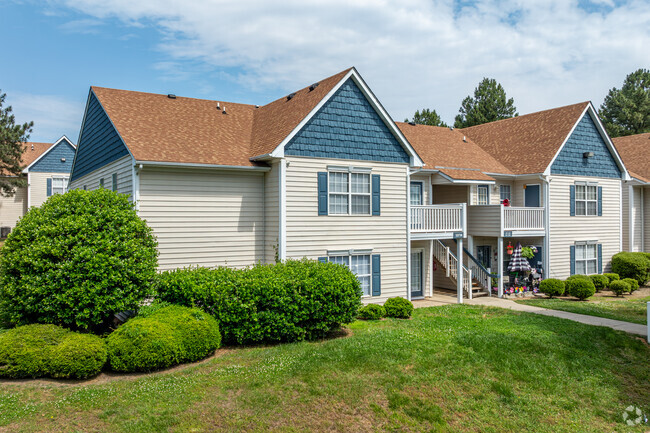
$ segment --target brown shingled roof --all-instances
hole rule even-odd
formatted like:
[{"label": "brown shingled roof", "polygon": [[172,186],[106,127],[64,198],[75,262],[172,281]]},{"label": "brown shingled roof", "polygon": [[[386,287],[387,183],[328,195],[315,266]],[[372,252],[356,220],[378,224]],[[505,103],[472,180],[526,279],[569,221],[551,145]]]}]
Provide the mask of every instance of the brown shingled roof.
[{"label": "brown shingled roof", "polygon": [[613,138],[612,140],[626,167],[629,171],[630,176],[641,180],[650,183],[650,133],[645,133],[628,136]]},{"label": "brown shingled roof", "polygon": [[93,91],[136,160],[145,161],[191,163],[240,166],[254,166],[260,164],[250,161],[251,157],[270,153],[350,70],[348,69],[324,80],[311,92],[308,87],[298,91],[290,100],[284,97],[259,108],[251,105],[219,101],[220,109],[216,109],[218,101],[180,97],[173,99],[166,95],[93,87]]},{"label": "brown shingled roof", "polygon": [[53,143],[29,142],[24,142],[25,149],[22,155],[22,164],[25,168],[31,164],[51,147],[55,144]]},{"label": "brown shingled roof", "polygon": [[464,133],[458,130],[450,130],[449,128],[424,125],[412,125],[408,123],[397,122],[396,124],[426,164],[425,169],[437,169],[453,179],[462,180],[494,180],[484,172],[493,173],[511,174],[512,172],[475,143],[467,137],[463,142]]},{"label": "brown shingled roof", "polygon": [[590,103],[585,102],[577,104],[561,107],[520,116],[462,129],[460,131],[468,136],[478,145],[502,164],[510,169],[515,174],[540,173],[544,172],[578,120]]}]

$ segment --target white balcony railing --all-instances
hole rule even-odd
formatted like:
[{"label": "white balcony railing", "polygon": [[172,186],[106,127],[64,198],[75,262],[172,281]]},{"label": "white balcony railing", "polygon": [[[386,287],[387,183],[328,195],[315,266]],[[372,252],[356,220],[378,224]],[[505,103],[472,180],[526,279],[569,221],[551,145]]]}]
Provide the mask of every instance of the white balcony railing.
[{"label": "white balcony railing", "polygon": [[503,207],[503,230],[544,230],[545,226],[544,208],[530,207]]},{"label": "white balcony railing", "polygon": [[462,203],[458,204],[448,204],[420,206],[411,206],[411,218],[410,223],[411,231],[417,233],[446,232],[464,232],[464,227],[466,218],[465,211],[465,204]]}]

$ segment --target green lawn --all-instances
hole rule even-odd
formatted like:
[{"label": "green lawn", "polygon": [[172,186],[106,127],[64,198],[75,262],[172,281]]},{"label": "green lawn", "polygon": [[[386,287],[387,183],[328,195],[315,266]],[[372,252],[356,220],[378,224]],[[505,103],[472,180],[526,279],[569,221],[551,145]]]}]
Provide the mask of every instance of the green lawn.
[{"label": "green lawn", "polygon": [[457,305],[416,310],[412,320],[386,320],[379,322],[356,322],[349,327],[352,336],[319,342],[224,350],[216,357],[200,364],[151,375],[101,378],[77,385],[54,381],[0,382],[0,432],[205,432],[220,431],[329,432],[421,432],[425,431],[496,432],[510,431],[543,432],[646,431],[643,427],[629,428],[622,423],[622,411],[629,405],[636,405],[650,413],[650,348],[641,340],[607,328],[593,327],[550,317],[472,306]]},{"label": "green lawn", "polygon": [[588,315],[618,320],[647,325],[647,302],[650,301],[650,296],[647,297],[630,299],[625,297],[621,298],[593,297],[587,301],[583,301],[559,299],[539,299],[519,300],[515,301],[522,304]]}]

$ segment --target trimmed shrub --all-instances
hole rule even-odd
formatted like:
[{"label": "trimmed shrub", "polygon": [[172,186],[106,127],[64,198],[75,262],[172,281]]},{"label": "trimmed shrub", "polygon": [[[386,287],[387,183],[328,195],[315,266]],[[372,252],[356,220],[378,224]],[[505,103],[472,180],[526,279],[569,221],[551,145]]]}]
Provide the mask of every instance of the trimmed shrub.
[{"label": "trimmed shrub", "polygon": [[621,276],[621,278],[632,278],[638,281],[639,285],[644,285],[650,278],[650,259],[648,253],[636,252],[620,252],[612,257],[612,270]]},{"label": "trimmed shrub", "polygon": [[159,299],[175,304],[198,307],[211,314],[218,319],[224,342],[228,344],[250,344],[299,341],[321,338],[342,325],[354,321],[361,303],[361,289],[357,278],[347,267],[331,263],[324,263],[302,259],[267,265],[259,264],[246,269],[218,268],[214,269],[192,268],[163,272],[158,277],[157,291]]},{"label": "trimmed shrub", "polygon": [[16,378],[41,377],[49,376],[57,378],[85,378],[99,374],[106,361],[106,348],[103,340],[96,336],[88,334],[78,334],[54,325],[33,324],[14,328],[0,335],[0,377]]},{"label": "trimmed shrub", "polygon": [[596,292],[601,292],[599,291],[604,290],[608,287],[609,283],[609,278],[603,275],[595,274],[597,275],[591,275],[590,277],[596,289]]},{"label": "trimmed shrub", "polygon": [[562,296],[565,291],[565,284],[562,280],[556,279],[545,279],[540,282],[539,288],[541,292],[547,295],[551,298],[554,296]]},{"label": "trimmed shrub", "polygon": [[621,281],[623,281],[629,284],[630,288],[629,292],[630,294],[639,289],[639,284],[637,280],[632,278],[626,278]]},{"label": "trimmed shrub", "polygon": [[413,304],[405,298],[398,297],[388,298],[384,305],[386,317],[401,318],[405,319],[410,318],[412,313],[414,309]]},{"label": "trimmed shrub", "polygon": [[386,311],[384,307],[380,305],[376,304],[369,304],[359,309],[358,318],[362,320],[378,320],[382,318],[386,315]]},{"label": "trimmed shrub", "polygon": [[157,244],[151,229],[137,216],[129,197],[102,188],[94,191],[73,190],[65,194],[52,195],[40,208],[31,208],[18,223],[5,242],[0,259],[0,309],[5,310],[13,324],[40,323],[53,323],[76,329],[104,330],[115,312],[136,309],[140,301],[149,294],[157,265]]},{"label": "trimmed shrub", "polygon": [[176,364],[196,361],[206,357],[220,346],[221,340],[218,323],[212,316],[198,309],[178,306],[169,306],[158,310],[147,317],[137,317],[130,320],[113,332],[107,339],[109,363],[111,368],[116,371],[123,372],[150,371],[169,367]]},{"label": "trimmed shrub", "polygon": [[577,275],[573,275],[567,278],[566,281],[570,281],[578,279],[586,280],[591,281],[591,279],[589,276],[580,274],[575,274]]},{"label": "trimmed shrub", "polygon": [[623,280],[615,280],[610,283],[610,290],[613,292],[618,296],[620,296],[631,291],[630,284]]},{"label": "trimmed shrub", "polygon": [[590,278],[570,278],[566,280],[565,284],[566,292],[570,295],[582,300],[586,299],[594,295],[596,290],[594,285]]},{"label": "trimmed shrub", "polygon": [[[610,283],[613,281],[615,281],[620,280],[620,276],[618,274],[614,273],[603,273],[603,276],[607,277],[609,279],[609,283]],[[609,284],[608,283],[608,288],[609,286]]]}]

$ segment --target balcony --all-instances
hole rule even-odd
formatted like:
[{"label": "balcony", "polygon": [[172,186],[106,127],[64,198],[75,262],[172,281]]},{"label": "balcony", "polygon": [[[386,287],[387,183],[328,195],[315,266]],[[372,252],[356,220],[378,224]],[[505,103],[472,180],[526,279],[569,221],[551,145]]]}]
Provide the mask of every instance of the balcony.
[{"label": "balcony", "polygon": [[545,209],[536,207],[508,207],[500,205],[489,205],[485,206],[468,206],[468,231],[469,235],[478,236],[513,237],[518,236],[545,236]]},{"label": "balcony", "polygon": [[463,202],[458,204],[449,204],[418,206],[410,206],[410,221],[411,239],[440,239],[466,236],[466,223],[467,219],[466,206]]}]

